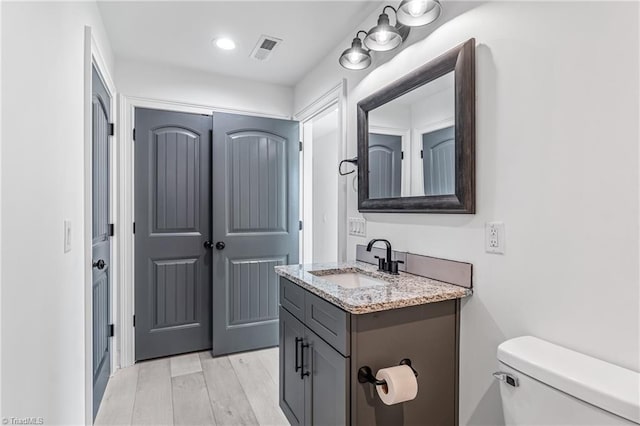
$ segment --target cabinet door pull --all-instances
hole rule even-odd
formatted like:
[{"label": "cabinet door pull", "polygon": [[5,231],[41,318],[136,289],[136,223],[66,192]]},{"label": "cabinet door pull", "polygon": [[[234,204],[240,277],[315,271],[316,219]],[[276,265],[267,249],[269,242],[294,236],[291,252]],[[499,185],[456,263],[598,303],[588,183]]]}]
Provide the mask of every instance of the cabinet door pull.
[{"label": "cabinet door pull", "polygon": [[[304,372],[304,350],[309,347],[309,344],[305,344],[301,344],[301,356],[300,375],[300,379],[304,379],[305,376],[309,376],[310,372],[308,371]],[[301,338],[301,343],[302,343],[302,339]]]},{"label": "cabinet door pull", "polygon": [[299,356],[299,344],[302,343],[303,339],[301,338],[296,337],[295,340],[295,372],[299,372],[297,371],[302,367],[298,364]]}]

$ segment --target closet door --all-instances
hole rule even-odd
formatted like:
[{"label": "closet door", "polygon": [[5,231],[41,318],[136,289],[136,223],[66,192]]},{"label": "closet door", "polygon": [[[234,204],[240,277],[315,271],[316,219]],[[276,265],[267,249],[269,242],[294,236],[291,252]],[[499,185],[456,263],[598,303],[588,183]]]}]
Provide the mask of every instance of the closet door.
[{"label": "closet door", "polygon": [[211,213],[211,116],[137,108],[135,114],[136,134],[135,147],[135,358],[140,360],[202,350],[211,348]]},{"label": "closet door", "polygon": [[213,113],[213,166],[212,171],[213,193],[212,203],[214,244],[213,265],[213,354],[219,355],[274,346],[278,345],[278,302],[279,279],[274,270],[274,266],[298,263],[299,215],[298,199],[299,123],[293,121],[219,113]]}]

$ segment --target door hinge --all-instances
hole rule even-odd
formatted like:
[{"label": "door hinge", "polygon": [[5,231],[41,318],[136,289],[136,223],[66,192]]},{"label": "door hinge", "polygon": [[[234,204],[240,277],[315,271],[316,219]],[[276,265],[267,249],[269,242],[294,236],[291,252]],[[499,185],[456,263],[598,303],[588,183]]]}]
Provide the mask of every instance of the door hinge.
[{"label": "door hinge", "polygon": [[114,324],[109,324],[108,327],[108,335],[109,337],[113,337],[114,335]]},{"label": "door hinge", "polygon": [[299,230],[303,230],[303,222],[301,219],[299,222]]},{"label": "door hinge", "polygon": [[115,132],[115,128],[114,123],[109,123],[109,136],[114,136]]},{"label": "door hinge", "polygon": [[115,224],[111,223],[109,224],[108,225],[108,232],[109,236],[113,237],[115,233],[114,226],[114,225]]},{"label": "door hinge", "polygon": [[136,230],[136,225],[134,221],[133,223],[133,234],[135,234]]},{"label": "door hinge", "polygon": [[405,159],[404,158],[404,151],[401,151],[401,160]]},{"label": "door hinge", "polygon": [[136,139],[136,130],[134,127],[133,132],[133,136],[132,134],[133,138],[133,141],[137,140]]},{"label": "door hinge", "polygon": [[299,143],[299,151],[301,151],[302,153],[303,149],[303,143],[301,140]]},{"label": "door hinge", "polygon": [[423,150],[421,150],[420,154],[420,158],[424,158],[423,155]]},{"label": "door hinge", "polygon": [[133,327],[137,326],[136,325],[136,315],[133,315]]}]

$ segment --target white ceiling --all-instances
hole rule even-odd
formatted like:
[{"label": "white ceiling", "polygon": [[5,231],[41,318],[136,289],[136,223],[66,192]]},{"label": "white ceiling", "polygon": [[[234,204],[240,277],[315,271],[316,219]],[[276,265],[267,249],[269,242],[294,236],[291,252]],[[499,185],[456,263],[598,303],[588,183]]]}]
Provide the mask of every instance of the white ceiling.
[{"label": "white ceiling", "polygon": [[[113,49],[117,57],[127,58],[167,64],[289,86],[296,84],[317,63],[356,28],[359,23],[382,4],[378,1],[209,1],[204,2],[126,1],[99,1],[99,6]],[[284,39],[268,61],[261,62],[248,57],[262,34]],[[230,37],[237,43],[237,49],[230,51],[220,50],[210,42],[220,36]]]}]

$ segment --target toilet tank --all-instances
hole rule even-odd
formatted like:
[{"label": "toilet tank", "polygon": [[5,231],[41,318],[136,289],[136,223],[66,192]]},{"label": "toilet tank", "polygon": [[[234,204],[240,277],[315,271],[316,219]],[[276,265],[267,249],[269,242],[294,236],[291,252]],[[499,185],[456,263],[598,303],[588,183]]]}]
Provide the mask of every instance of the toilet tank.
[{"label": "toilet tank", "polygon": [[497,353],[500,371],[494,374],[500,381],[500,390],[506,425],[571,425],[580,426],[629,425],[640,424],[640,374],[635,372],[559,346],[531,336],[526,336],[509,340],[499,345]]}]

